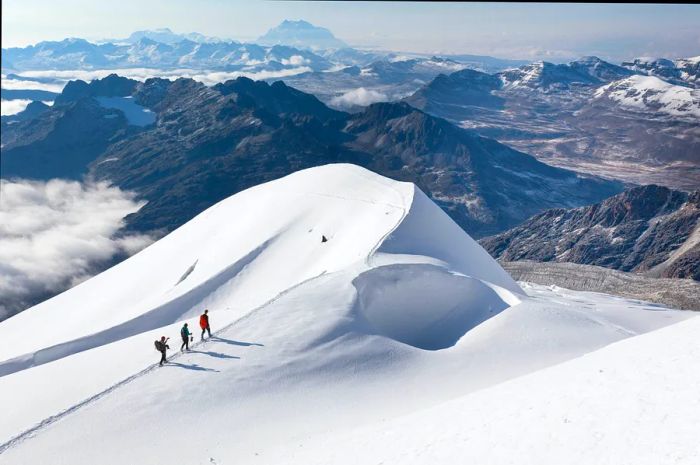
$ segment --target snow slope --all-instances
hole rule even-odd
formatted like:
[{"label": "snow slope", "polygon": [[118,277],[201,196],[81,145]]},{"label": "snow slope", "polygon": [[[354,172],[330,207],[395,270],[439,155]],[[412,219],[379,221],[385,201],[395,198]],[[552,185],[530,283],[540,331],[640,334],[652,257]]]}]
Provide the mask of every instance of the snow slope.
[{"label": "snow slope", "polygon": [[376,424],[341,435],[321,435],[276,452],[270,463],[307,464],[355,464],[359,463],[408,464],[488,463],[493,465],[527,463],[550,464],[700,464],[700,443],[697,439],[697,421],[700,416],[697,388],[700,378],[697,361],[700,356],[700,346],[697,335],[700,330],[700,319],[695,319],[646,335],[620,342],[580,358],[408,416]]},{"label": "snow slope", "polygon": [[[0,428],[0,463],[180,463],[287,463],[290,451],[309,441],[323,457],[324,435],[343,437],[356,427],[371,427],[579,356],[614,342],[689,318],[691,314],[626,299],[527,285],[524,292],[493,260],[414,185],[392,181],[353,165],[329,165],[308,170],[247,190],[217,204],[139,254],[71,290],[1,323],[0,398],[7,399]],[[161,334],[175,336],[183,319],[192,323],[203,308],[210,308],[215,337],[171,358],[171,363],[159,369],[152,341]],[[171,348],[177,350],[178,338],[173,337]]]}]

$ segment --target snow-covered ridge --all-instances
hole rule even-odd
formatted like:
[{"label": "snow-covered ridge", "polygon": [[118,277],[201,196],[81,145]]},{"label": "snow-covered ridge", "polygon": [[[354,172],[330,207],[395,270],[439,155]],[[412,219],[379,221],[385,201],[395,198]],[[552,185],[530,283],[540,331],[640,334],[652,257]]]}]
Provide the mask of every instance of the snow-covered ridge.
[{"label": "snow-covered ridge", "polygon": [[[353,165],[329,165],[306,170],[247,190],[218,203],[160,241],[122,263],[76,287],[3,322],[0,328],[9,344],[0,357],[0,375],[30,367],[192,317],[204,307],[236,309],[232,317],[239,318],[288,289],[317,276],[352,269],[359,278],[373,268],[377,274],[426,273],[440,282],[440,275],[449,274],[447,286],[439,284],[440,292],[457,293],[446,312],[470,297],[458,290],[467,287],[482,297],[463,307],[465,312],[474,312],[474,324],[488,317],[483,310],[497,311],[517,302],[522,291],[490,256],[412,184],[392,181]],[[419,326],[408,332],[383,328],[393,337],[421,338]],[[441,310],[433,307],[434,313],[417,326],[436,324]],[[62,328],[25,334],[21,327]],[[444,346],[444,341],[428,341],[426,346]],[[372,304],[363,300],[366,313],[372,313]],[[469,324],[460,326],[460,331],[469,330]],[[402,267],[399,271],[391,267],[398,264]]]},{"label": "snow-covered ridge", "polygon": [[618,103],[625,108],[636,111],[651,111],[676,116],[683,116],[695,118],[700,118],[700,90],[672,84],[653,76],[645,76],[635,75],[625,79],[617,81],[601,87],[594,94],[595,98],[602,98],[606,97]]},{"label": "snow-covered ridge", "polygon": [[[573,62],[568,65],[551,63],[542,61],[535,62],[516,68],[503,71],[498,74],[503,84],[504,89],[528,88],[544,91],[557,89],[562,90],[573,87],[592,85],[600,82],[591,60],[595,57],[588,57],[578,62]],[[611,67],[608,63],[604,66]]]},{"label": "snow-covered ridge", "polygon": [[545,64],[543,61],[538,61],[530,64],[504,71],[499,76],[504,87],[508,88],[512,88],[533,83],[535,83],[542,75]]}]

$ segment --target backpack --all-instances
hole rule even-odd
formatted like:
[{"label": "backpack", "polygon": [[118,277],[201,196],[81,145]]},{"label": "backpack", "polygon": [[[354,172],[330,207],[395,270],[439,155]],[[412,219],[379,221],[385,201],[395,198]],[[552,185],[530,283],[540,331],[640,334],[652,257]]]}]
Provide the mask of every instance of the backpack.
[{"label": "backpack", "polygon": [[159,351],[161,352],[165,350],[165,345],[160,340],[156,340],[155,343],[155,348]]}]

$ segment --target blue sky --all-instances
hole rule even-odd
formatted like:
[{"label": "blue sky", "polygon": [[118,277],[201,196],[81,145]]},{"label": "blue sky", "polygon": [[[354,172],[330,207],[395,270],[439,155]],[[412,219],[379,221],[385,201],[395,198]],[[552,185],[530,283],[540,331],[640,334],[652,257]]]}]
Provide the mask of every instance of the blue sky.
[{"label": "blue sky", "polygon": [[57,40],[67,37],[82,37],[91,40],[126,36],[134,30],[168,27],[177,32],[198,32],[223,38],[250,41],[285,19],[303,19],[332,30],[336,36],[353,45],[402,51],[483,54],[511,58],[563,60],[581,55],[594,54],[617,61],[641,55],[675,57],[700,55],[700,5],[596,4],[532,4],[348,2],[300,2],[212,0],[3,0],[2,5],[2,47],[23,46],[43,40]]}]

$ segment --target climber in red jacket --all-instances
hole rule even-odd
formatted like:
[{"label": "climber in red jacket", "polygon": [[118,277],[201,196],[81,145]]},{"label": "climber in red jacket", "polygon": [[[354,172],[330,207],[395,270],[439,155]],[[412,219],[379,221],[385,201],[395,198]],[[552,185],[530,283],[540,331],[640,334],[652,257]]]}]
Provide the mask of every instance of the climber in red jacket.
[{"label": "climber in red jacket", "polygon": [[200,318],[199,323],[202,330],[201,337],[202,341],[203,339],[206,331],[211,339],[211,333],[210,329],[208,313],[208,309],[205,309],[204,313],[200,316]]}]

